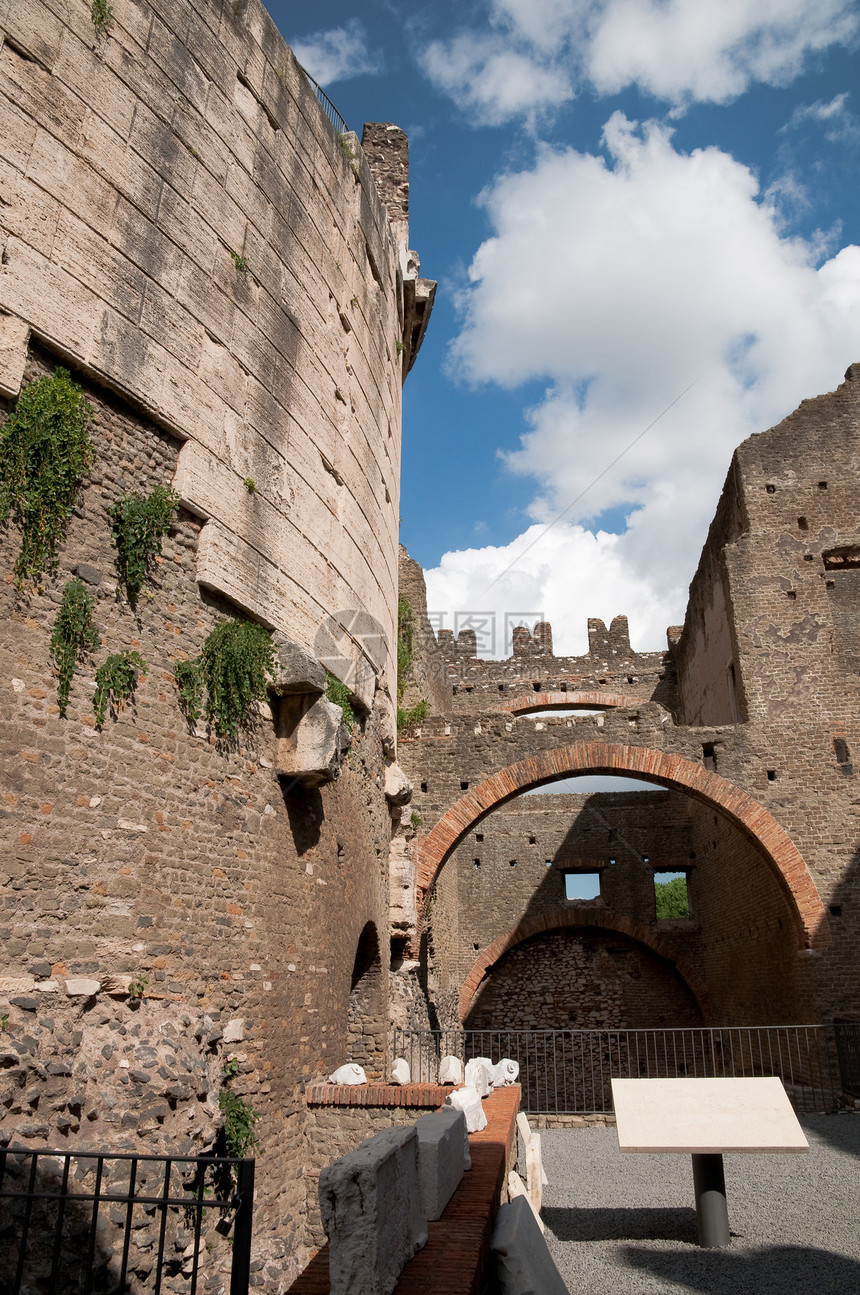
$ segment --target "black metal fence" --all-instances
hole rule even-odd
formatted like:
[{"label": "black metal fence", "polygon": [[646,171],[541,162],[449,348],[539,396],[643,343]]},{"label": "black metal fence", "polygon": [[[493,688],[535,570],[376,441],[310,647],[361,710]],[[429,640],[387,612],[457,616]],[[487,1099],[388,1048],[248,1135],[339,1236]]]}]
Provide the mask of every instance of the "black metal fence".
[{"label": "black metal fence", "polygon": [[302,67],[301,69],[311,86],[328,119],[339,134],[348,133],[349,128],[344,118],[319,84],[309,72]]},{"label": "black metal fence", "polygon": [[[43,1295],[125,1295],[126,1291],[179,1292],[195,1295],[201,1282],[209,1293],[219,1288],[232,1295],[248,1295],[254,1183],[254,1160],[207,1157],[171,1157],[72,1151],[36,1151],[14,1147],[0,1148],[0,1291],[15,1295],[33,1291]],[[215,1214],[215,1230],[208,1231]]]},{"label": "black metal fence", "polygon": [[[779,1076],[796,1110],[810,1112],[837,1109],[842,1093],[860,1092],[860,1023],[852,1024],[853,1036],[845,1026],[784,1026],[617,1030],[394,1030],[394,1055],[407,1059],[413,1081],[436,1082],[440,1058],[454,1054],[464,1063],[473,1057],[510,1058],[519,1063],[523,1110],[533,1113],[608,1113],[612,1111],[611,1078]],[[852,1081],[844,1060],[853,1044],[855,1063]]]},{"label": "black metal fence", "polygon": [[837,1021],[834,1026],[839,1069],[843,1091],[852,1097],[860,1098],[860,1021]]}]

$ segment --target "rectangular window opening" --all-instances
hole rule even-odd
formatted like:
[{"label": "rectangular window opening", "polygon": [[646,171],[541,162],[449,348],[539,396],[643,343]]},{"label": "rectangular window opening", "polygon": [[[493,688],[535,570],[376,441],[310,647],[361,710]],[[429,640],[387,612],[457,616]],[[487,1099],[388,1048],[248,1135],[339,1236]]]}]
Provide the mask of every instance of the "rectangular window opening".
[{"label": "rectangular window opening", "polygon": [[592,900],[600,897],[600,872],[564,872],[565,899],[569,901],[574,900]]},{"label": "rectangular window opening", "polygon": [[690,916],[688,889],[688,878],[686,872],[654,871],[654,879],[656,920],[682,919]]}]

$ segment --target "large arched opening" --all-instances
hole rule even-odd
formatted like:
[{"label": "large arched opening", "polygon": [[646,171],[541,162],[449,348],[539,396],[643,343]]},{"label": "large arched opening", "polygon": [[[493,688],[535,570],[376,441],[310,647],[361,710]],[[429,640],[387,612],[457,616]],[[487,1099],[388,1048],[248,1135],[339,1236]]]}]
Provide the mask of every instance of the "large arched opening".
[{"label": "large arched opening", "polygon": [[[430,976],[446,1026],[480,1020],[481,1028],[589,1028],[631,1029],[699,1024],[777,1024],[815,1020],[808,949],[828,946],[825,913],[805,863],[781,826],[743,790],[689,760],[657,751],[598,743],[584,743],[526,759],[487,779],[452,806],[417,848],[418,882],[426,896],[422,924],[433,962]],[[624,775],[623,787],[636,778],[643,792],[543,794],[558,780],[589,773]],[[674,877],[690,906],[668,916],[660,908],[660,878]],[[533,939],[550,921],[556,935]],[[594,883],[591,891],[570,886],[585,879]],[[511,931],[525,948],[512,953]],[[481,981],[480,1004],[472,1001]]]}]

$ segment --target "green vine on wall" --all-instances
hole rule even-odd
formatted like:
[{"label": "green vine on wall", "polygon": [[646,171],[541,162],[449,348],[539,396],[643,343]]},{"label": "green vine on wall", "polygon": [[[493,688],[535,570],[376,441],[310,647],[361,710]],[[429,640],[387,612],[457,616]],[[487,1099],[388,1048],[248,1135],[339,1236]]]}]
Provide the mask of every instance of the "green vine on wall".
[{"label": "green vine on wall", "polygon": [[413,609],[407,600],[401,596],[398,601],[397,670],[397,731],[407,730],[424,720],[428,715],[430,707],[428,700],[423,698],[410,708],[405,708],[401,705],[412,670],[415,645],[415,615]]},{"label": "green vine on wall", "polygon": [[328,701],[340,707],[343,713],[343,722],[349,732],[354,730],[356,723],[356,717],[352,706],[350,689],[331,673],[327,671],[326,678],[326,690],[325,694]]},{"label": "green vine on wall", "polygon": [[28,384],[19,397],[14,411],[0,431],[0,523],[12,516],[22,531],[22,544],[14,569],[19,588],[27,578],[36,580],[43,571],[57,568],[57,549],[65,533],[67,519],[75,503],[82,478],[94,455],[88,429],[93,409],[66,369],[58,367],[53,375],[41,377]]},{"label": "green vine on wall", "polygon": [[180,710],[190,728],[195,728],[203,712],[203,680],[199,661],[177,661],[175,672]]},{"label": "green vine on wall", "polygon": [[190,727],[194,727],[204,710],[203,695],[205,689],[205,712],[207,723],[220,740],[236,740],[241,729],[250,724],[258,703],[266,699],[268,679],[274,672],[274,650],[268,632],[260,625],[249,621],[228,620],[220,623],[208,634],[198,660],[178,662],[175,670],[180,708]]},{"label": "green vine on wall", "polygon": [[110,509],[113,539],[117,550],[116,562],[118,573],[132,608],[136,607],[137,599],[156,556],[161,554],[163,536],[167,534],[180,498],[174,490],[157,484],[149,495],[134,493],[123,496]]},{"label": "green vine on wall", "polygon": [[59,716],[65,717],[69,699],[71,681],[79,662],[99,645],[99,635],[93,620],[95,601],[80,580],[72,579],[64,586],[61,605],[54,624],[50,645],[53,658],[59,672],[58,693]]},{"label": "green vine on wall", "polygon": [[145,673],[147,666],[137,651],[129,650],[111,655],[98,669],[95,676],[96,686],[93,703],[96,727],[101,728],[106,720],[108,709],[115,715],[125,708],[128,703],[133,700],[138,682],[138,675]]},{"label": "green vine on wall", "polygon": [[219,1108],[224,1116],[224,1133],[227,1152],[230,1157],[241,1158],[259,1146],[254,1128],[259,1118],[258,1112],[241,1097],[231,1091],[230,1084],[238,1073],[238,1063],[234,1058],[225,1063],[222,1069],[224,1084],[218,1095]]}]

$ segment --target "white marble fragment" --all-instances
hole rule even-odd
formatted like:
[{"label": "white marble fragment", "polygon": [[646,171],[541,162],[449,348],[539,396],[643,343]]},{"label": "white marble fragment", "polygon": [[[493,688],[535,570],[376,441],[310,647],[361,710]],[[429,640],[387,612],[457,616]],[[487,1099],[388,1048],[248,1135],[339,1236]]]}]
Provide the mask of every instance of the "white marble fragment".
[{"label": "white marble fragment", "polygon": [[403,1085],[408,1085],[411,1081],[411,1075],[408,1063],[404,1058],[397,1058],[393,1063],[391,1073],[391,1080],[394,1084]]},{"label": "white marble fragment", "polygon": [[478,1132],[485,1128],[488,1122],[482,1106],[480,1095],[476,1089],[466,1086],[455,1090],[446,1099],[445,1105],[462,1111],[465,1117],[467,1130],[470,1133]]},{"label": "white marble fragment", "polygon": [[101,989],[101,984],[100,980],[85,978],[66,979],[65,984],[66,992],[68,996],[80,996],[91,997],[99,993]]},{"label": "white marble fragment", "polygon": [[450,1055],[442,1058],[439,1069],[439,1077],[438,1081],[440,1085],[448,1085],[446,1084],[458,1085],[463,1082],[463,1069],[461,1061],[453,1055]]},{"label": "white marble fragment", "polygon": [[329,1077],[329,1082],[336,1084],[345,1084],[356,1085],[366,1083],[367,1079],[364,1069],[356,1063],[346,1063],[334,1071]]},{"label": "white marble fragment", "polygon": [[466,1086],[475,1088],[482,1098],[488,1096],[493,1087],[490,1077],[490,1070],[487,1063],[487,1059],[481,1058],[475,1058],[466,1063],[464,1079]]},{"label": "white marble fragment", "polygon": [[519,1197],[523,1197],[527,1202],[539,1226],[541,1233],[546,1229],[540,1216],[536,1211],[529,1195],[527,1189],[519,1175],[516,1171],[511,1170],[508,1175],[508,1192],[509,1200],[513,1201]]},{"label": "white marble fragment", "polygon": [[490,1077],[494,1088],[513,1085],[517,1080],[519,1073],[519,1063],[509,1058],[503,1058],[493,1067]]}]

